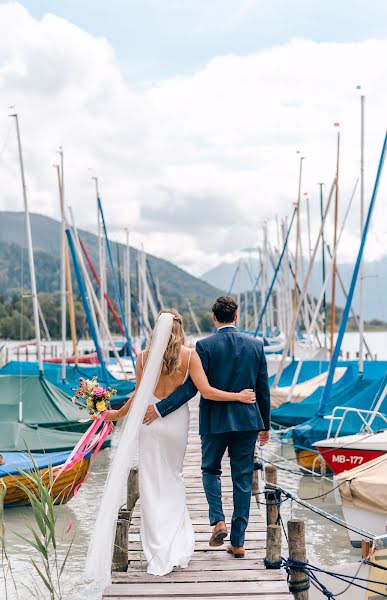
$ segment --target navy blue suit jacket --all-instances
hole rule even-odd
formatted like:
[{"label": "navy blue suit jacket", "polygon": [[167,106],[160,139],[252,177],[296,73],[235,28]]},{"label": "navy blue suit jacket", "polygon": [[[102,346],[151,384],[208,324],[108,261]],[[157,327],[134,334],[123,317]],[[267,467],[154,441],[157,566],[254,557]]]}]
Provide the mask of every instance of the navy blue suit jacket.
[{"label": "navy blue suit jacket", "polygon": [[[256,395],[256,403],[252,405],[243,404],[238,402],[228,402],[212,401],[201,397],[200,402],[199,429],[200,435],[215,434],[237,431],[270,430],[270,393],[268,379],[266,358],[264,353],[262,341],[258,339],[239,332],[235,327],[226,327],[220,329],[214,334],[198,342],[196,348],[211,386],[225,391],[238,392],[247,388],[255,389]],[[163,418],[180,407],[196,394],[197,390],[191,379],[190,379],[166,399],[157,402],[156,407]]]}]

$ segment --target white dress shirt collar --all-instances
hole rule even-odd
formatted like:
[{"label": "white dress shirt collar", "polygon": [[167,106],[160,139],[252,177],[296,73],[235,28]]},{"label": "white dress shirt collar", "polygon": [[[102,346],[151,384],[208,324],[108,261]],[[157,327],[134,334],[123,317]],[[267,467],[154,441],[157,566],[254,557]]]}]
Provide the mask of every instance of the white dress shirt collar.
[{"label": "white dress shirt collar", "polygon": [[222,326],[217,329],[217,331],[219,331],[225,328],[236,328],[236,325],[232,324],[228,324],[223,326]]}]

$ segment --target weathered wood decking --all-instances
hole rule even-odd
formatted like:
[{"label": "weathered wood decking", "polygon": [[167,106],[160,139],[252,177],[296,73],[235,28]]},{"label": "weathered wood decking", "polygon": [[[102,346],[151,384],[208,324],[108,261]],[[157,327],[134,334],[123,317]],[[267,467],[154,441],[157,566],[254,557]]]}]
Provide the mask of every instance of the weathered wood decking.
[{"label": "weathered wood decking", "polygon": [[[127,573],[113,573],[112,584],[104,591],[103,600],[112,599],[153,600],[157,598],[185,598],[185,600],[197,600],[201,598],[208,600],[227,600],[258,597],[263,600],[286,600],[290,598],[283,570],[265,570],[263,563],[265,552],[265,522],[258,508],[255,498],[252,498],[251,515],[245,547],[247,551],[245,559],[234,559],[225,552],[226,545],[219,548],[209,548],[208,541],[211,530],[208,521],[208,508],[201,483],[200,460],[200,441],[198,435],[198,411],[194,400],[191,404],[191,420],[189,441],[184,470],[189,511],[194,525],[196,541],[195,552],[190,564],[187,569],[177,569],[169,575],[162,577],[149,576],[146,572],[146,564],[142,556],[139,531],[140,517],[140,508],[138,504],[135,508],[129,535],[129,564]],[[229,523],[232,511],[232,488],[227,458],[224,463],[223,492],[223,499],[226,516]],[[154,509],[157,510],[157,499]]]}]

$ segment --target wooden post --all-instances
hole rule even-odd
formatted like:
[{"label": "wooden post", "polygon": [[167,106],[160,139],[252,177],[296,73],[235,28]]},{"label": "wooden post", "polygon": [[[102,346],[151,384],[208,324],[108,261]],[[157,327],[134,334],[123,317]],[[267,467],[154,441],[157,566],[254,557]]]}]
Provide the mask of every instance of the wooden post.
[{"label": "wooden post", "polygon": [[252,491],[252,495],[256,497],[258,497],[260,489],[259,486],[259,471],[261,467],[261,463],[259,462],[257,450],[255,450],[254,457],[254,467],[253,476]]},{"label": "wooden post", "polygon": [[[288,521],[288,534],[289,558],[295,561],[306,562],[305,526],[304,521],[300,519],[292,519]],[[293,595],[296,600],[308,600],[309,596],[308,592],[309,586],[309,575],[297,568],[291,568],[290,573],[289,586],[289,590]]]},{"label": "wooden post", "polygon": [[367,539],[362,539],[362,559],[365,559],[369,557],[371,549],[371,540]]},{"label": "wooden post", "polygon": [[280,504],[281,494],[279,490],[270,489],[266,488],[265,491],[267,526],[274,524],[276,525],[279,523],[280,515]]},{"label": "wooden post", "polygon": [[131,513],[139,497],[138,469],[136,468],[130,470],[127,485],[127,510]]},{"label": "wooden post", "polygon": [[266,569],[279,569],[281,566],[281,527],[276,524],[270,524],[267,526],[266,545],[266,556],[264,562]]},{"label": "wooden post", "polygon": [[266,484],[265,491],[266,509],[267,521],[267,525],[277,525],[279,521],[280,513],[280,503],[281,495],[280,491],[272,488],[271,486],[277,486],[277,467],[273,465],[265,465],[265,478]]},{"label": "wooden post", "polygon": [[124,519],[118,519],[116,529],[116,534],[115,538],[113,558],[112,563],[112,570],[115,571],[126,572],[128,568],[128,544],[129,522]]},{"label": "wooden post", "polygon": [[278,470],[276,466],[267,464],[265,467],[265,478],[266,484],[278,485],[277,484],[277,474]]}]

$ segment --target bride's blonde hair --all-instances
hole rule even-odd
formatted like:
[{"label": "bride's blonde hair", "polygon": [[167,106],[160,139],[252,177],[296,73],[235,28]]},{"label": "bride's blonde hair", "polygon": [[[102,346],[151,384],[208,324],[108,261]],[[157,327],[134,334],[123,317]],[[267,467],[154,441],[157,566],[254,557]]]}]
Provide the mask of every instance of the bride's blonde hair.
[{"label": "bride's blonde hair", "polygon": [[172,308],[161,309],[159,314],[168,313],[173,314],[173,320],[171,334],[167,347],[164,354],[162,366],[162,375],[173,375],[178,371],[181,364],[180,355],[181,349],[185,342],[185,334],[183,326],[183,319],[176,309]]}]

